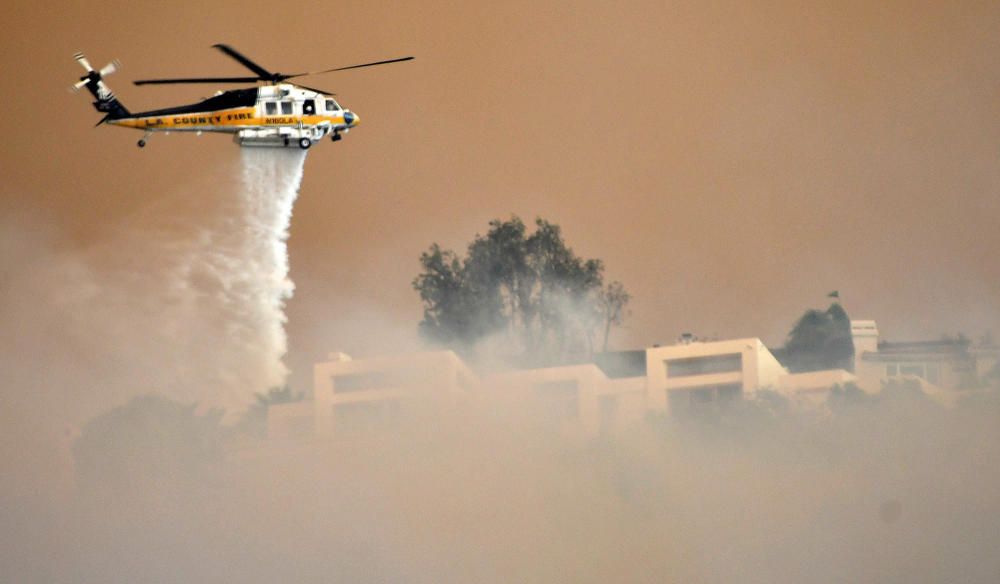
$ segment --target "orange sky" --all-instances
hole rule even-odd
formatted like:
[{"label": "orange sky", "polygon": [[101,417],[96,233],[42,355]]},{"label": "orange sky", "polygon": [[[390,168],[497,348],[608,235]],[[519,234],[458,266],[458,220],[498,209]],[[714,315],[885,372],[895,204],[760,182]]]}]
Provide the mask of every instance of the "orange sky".
[{"label": "orange sky", "polygon": [[682,331],[721,336],[757,336],[779,344],[797,315],[837,288],[851,316],[877,319],[884,336],[900,339],[963,331],[973,337],[1000,323],[1000,48],[1000,4],[993,2],[753,2],[527,2],[454,3],[434,2],[211,2],[166,9],[161,3],[89,2],[16,3],[7,10],[1,69],[5,76],[0,213],[55,224],[68,248],[107,240],[124,220],[154,209],[180,187],[196,185],[239,154],[226,136],[155,136],[144,151],[135,147],[139,132],[92,127],[99,118],[86,97],[64,91],[81,73],[71,54],[82,49],[98,67],[118,57],[125,68],[108,82],[132,111],[191,102],[214,91],[214,86],[134,87],[134,78],[246,74],[209,46],[225,41],[275,71],[310,70],[413,54],[413,62],[308,79],[307,84],[333,90],[365,123],[339,144],[324,143],[310,153],[289,243],[296,295],[288,307],[292,365],[299,380],[308,380],[308,365],[331,349],[364,354],[379,350],[356,332],[360,323],[413,332],[421,313],[411,286],[419,253],[433,241],[460,248],[493,217],[540,215],[559,224],[578,253],[605,259],[610,279],[621,279],[634,296],[632,321],[615,342],[620,348],[673,340]]}]

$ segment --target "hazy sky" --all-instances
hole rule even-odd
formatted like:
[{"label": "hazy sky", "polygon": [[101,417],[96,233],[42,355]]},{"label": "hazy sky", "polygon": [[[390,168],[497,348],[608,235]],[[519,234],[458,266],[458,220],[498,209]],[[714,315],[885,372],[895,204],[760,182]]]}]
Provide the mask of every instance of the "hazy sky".
[{"label": "hazy sky", "polygon": [[391,352],[358,335],[359,324],[413,332],[421,313],[411,285],[420,252],[433,241],[459,249],[493,217],[541,216],[560,224],[578,254],[605,259],[609,278],[622,280],[634,296],[632,320],[615,342],[621,348],[672,340],[682,331],[721,336],[757,336],[779,344],[797,316],[838,288],[852,317],[877,319],[884,337],[899,339],[963,332],[975,336],[1000,323],[1000,35],[1000,5],[995,2],[523,2],[219,2],[167,6],[161,2],[16,2],[6,11],[1,68],[5,76],[0,214],[57,230],[66,249],[106,242],[134,216],[160,213],[178,190],[203,184],[239,154],[227,136],[157,135],[143,151],[135,147],[139,132],[93,125],[99,118],[86,96],[65,91],[82,73],[71,55],[82,49],[97,67],[119,57],[124,69],[107,81],[132,111],[186,103],[211,94],[213,86],[134,87],[133,78],[246,74],[238,65],[208,47],[225,41],[272,70],[296,72],[414,54],[414,62],[311,78],[305,83],[334,91],[364,122],[340,144],[323,143],[309,155],[288,241],[296,293],[288,308],[292,367],[306,381],[310,364],[332,349],[358,353]]}]

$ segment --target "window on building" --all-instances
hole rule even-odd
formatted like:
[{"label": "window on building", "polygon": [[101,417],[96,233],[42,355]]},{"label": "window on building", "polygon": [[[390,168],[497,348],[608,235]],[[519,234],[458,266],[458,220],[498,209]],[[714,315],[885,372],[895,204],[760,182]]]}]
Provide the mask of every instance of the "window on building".
[{"label": "window on building", "polygon": [[738,353],[702,357],[668,360],[664,361],[668,378],[735,372],[742,371],[742,355]]},{"label": "window on building", "polygon": [[730,404],[741,399],[743,392],[741,384],[724,384],[699,387],[694,389],[683,389],[667,390],[667,397],[670,409],[673,414],[684,415],[689,413],[693,414],[719,410],[725,408]]},{"label": "window on building", "polygon": [[887,364],[886,367],[886,374],[889,378],[898,375],[898,365],[894,364]]},{"label": "window on building", "polygon": [[290,101],[281,101],[281,110],[283,115],[289,115],[293,113],[292,104]]},{"label": "window on building", "polygon": [[331,376],[331,381],[334,393],[345,393],[370,390],[393,389],[398,389],[430,384],[434,377],[425,368],[400,366],[391,366],[383,369],[350,373],[339,373]]},{"label": "window on building", "polygon": [[922,364],[913,364],[909,365],[900,365],[900,375],[911,375],[920,377],[924,377],[924,368]]},{"label": "window on building", "polygon": [[276,102],[265,102],[265,111],[266,115],[277,115],[277,106]]}]

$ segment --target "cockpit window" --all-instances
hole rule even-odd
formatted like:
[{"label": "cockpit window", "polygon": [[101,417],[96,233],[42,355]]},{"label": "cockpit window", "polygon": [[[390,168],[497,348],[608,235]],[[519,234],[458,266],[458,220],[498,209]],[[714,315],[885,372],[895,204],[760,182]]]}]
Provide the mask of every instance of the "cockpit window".
[{"label": "cockpit window", "polygon": [[281,108],[282,114],[287,115],[292,114],[292,103],[289,101],[281,101]]},{"label": "cockpit window", "polygon": [[265,102],[265,109],[266,115],[276,115],[277,111],[277,106],[276,102]]},{"label": "cockpit window", "polygon": [[332,99],[327,99],[326,102],[325,106],[327,111],[335,111],[340,109],[340,108],[336,102]]}]

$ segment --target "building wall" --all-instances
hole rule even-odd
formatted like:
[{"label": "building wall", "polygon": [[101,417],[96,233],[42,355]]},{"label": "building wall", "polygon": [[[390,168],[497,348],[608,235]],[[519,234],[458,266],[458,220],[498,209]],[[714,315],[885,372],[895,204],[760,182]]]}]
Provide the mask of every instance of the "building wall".
[{"label": "building wall", "polygon": [[912,342],[880,342],[875,321],[852,321],[852,334],[855,345],[855,372],[859,380],[859,385],[867,391],[877,392],[885,381],[896,379],[919,379],[922,385],[928,385],[933,389],[955,390],[973,385],[985,375],[997,362],[998,348],[986,342],[975,345],[964,339],[946,339]]},{"label": "building wall", "polygon": [[910,377],[920,378],[933,385],[943,388],[955,388],[961,385],[961,366],[956,363],[932,356],[897,358],[886,355],[881,355],[871,354],[857,365],[856,370],[860,385],[870,392],[877,392],[884,381],[892,379],[902,379]]},{"label": "building wall", "polygon": [[975,358],[976,366],[976,374],[978,378],[984,379],[994,374],[1000,360],[1000,349],[991,343],[986,345],[975,347],[972,350]]},{"label": "building wall", "polygon": [[315,364],[314,369],[314,393],[312,401],[316,434],[322,436],[335,434],[339,427],[373,425],[388,421],[400,411],[404,404],[433,402],[435,408],[452,407],[468,397],[478,385],[478,379],[452,351],[440,351],[362,360],[341,359]]},{"label": "building wall", "polygon": [[312,407],[312,429],[318,437],[334,435],[355,425],[390,426],[400,413],[426,408],[432,415],[441,408],[457,407],[474,400],[503,410],[518,417],[535,419],[565,434],[592,436],[638,423],[649,411],[671,412],[672,407],[719,407],[723,404],[752,397],[762,387],[798,391],[801,387],[843,382],[848,374],[842,371],[812,383],[818,374],[790,376],[758,338],[740,339],[656,347],[645,350],[645,376],[610,378],[594,363],[506,372],[479,380],[453,352],[445,351],[354,361],[342,355],[314,367],[314,395],[310,405],[277,412],[270,424],[276,433],[290,434],[289,428],[302,418],[303,407]]},{"label": "building wall", "polygon": [[698,342],[647,349],[646,401],[649,408],[656,411],[670,412],[672,401],[675,405],[690,402],[695,408],[700,403],[713,403],[752,396],[760,387],[776,387],[779,377],[787,372],[758,338],[747,338],[712,342]]},{"label": "building wall", "polygon": [[[314,369],[314,400],[305,403],[311,410],[313,419],[310,425],[319,437],[353,432],[360,426],[390,427],[399,416],[425,407],[431,415],[440,415],[442,408],[460,407],[473,401],[521,420],[535,421],[564,435],[585,437],[613,431],[640,420],[646,413],[645,377],[610,379],[595,364],[587,364],[506,372],[479,379],[450,351],[387,358],[358,360],[340,359],[317,364]],[[292,435],[298,413],[275,410],[274,435]]]},{"label": "building wall", "polygon": [[780,376],[776,387],[776,391],[788,398],[793,407],[805,409],[818,409],[824,405],[832,387],[836,385],[842,386],[848,383],[858,383],[858,378],[846,370],[837,369],[803,373],[787,374]]},{"label": "building wall", "polygon": [[597,396],[599,417],[599,422],[596,426],[598,432],[607,433],[621,430],[641,421],[645,416],[647,411],[646,390],[646,377],[634,377],[631,378],[610,379],[600,387]]},{"label": "building wall", "polygon": [[578,434],[590,436],[615,429],[642,416],[645,409],[644,378],[609,379],[595,364],[578,365],[515,371],[492,376],[485,381],[486,392],[509,406],[552,426],[564,434]]},{"label": "building wall", "polygon": [[878,345],[879,335],[876,322],[873,320],[850,320],[852,339],[854,347],[854,356],[855,364],[854,371],[857,372],[861,366],[862,355],[867,352],[878,352]]}]

